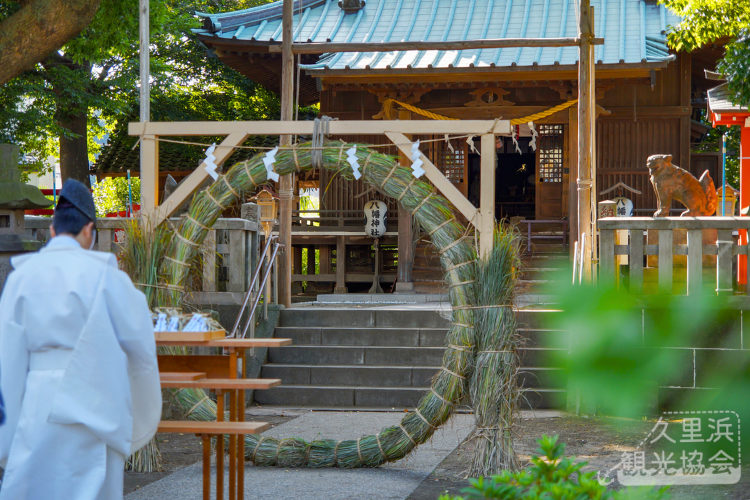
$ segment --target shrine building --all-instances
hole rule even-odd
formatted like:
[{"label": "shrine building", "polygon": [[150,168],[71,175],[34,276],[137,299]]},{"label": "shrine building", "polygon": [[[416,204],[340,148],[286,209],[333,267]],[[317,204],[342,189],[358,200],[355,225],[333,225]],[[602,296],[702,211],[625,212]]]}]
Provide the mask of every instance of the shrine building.
[{"label": "shrine building", "polygon": [[[514,119],[511,135],[496,137],[497,162],[495,211],[497,219],[566,221],[567,241],[574,241],[576,205],[578,47],[521,47],[476,50],[323,53],[295,55],[295,92],[301,105],[320,104],[320,115],[343,120]],[[709,46],[691,53],[676,53],[667,47],[666,32],[680,19],[657,2],[642,0],[592,0],[595,36],[605,42],[595,47],[596,105],[595,177],[597,194],[620,182],[642,193],[622,192],[633,201],[635,215],[651,215],[657,206],[645,161],[651,154],[672,154],[674,163],[698,176],[707,168],[718,183],[720,154],[690,151],[709,127],[700,122],[706,106],[706,90],[716,84],[705,79],[704,68],[712,69],[723,51],[721,46]],[[503,38],[552,38],[577,36],[577,2],[570,0],[299,0],[294,3],[293,37],[295,43],[337,43],[481,40]],[[299,177],[300,188],[319,188],[321,209],[316,214],[294,213],[293,236],[295,250],[293,282],[305,281],[316,291],[367,291],[373,280],[371,241],[361,229],[365,202],[379,198],[360,181],[348,182],[324,170]],[[210,54],[272,92],[280,92],[281,79],[282,2],[276,2],[249,9],[218,14],[199,14],[204,26],[195,32]],[[440,289],[440,265],[394,200],[386,200],[389,210],[387,234],[381,239],[380,276],[384,288],[429,291]],[[421,150],[472,203],[479,205],[479,137],[446,139],[424,135]],[[385,136],[345,136],[347,142],[390,145]],[[316,256],[318,268],[301,269],[301,248]],[[345,271],[336,268],[334,256],[346,253]],[[608,199],[620,193],[609,192],[598,199]],[[395,146],[383,150],[397,155]]]}]

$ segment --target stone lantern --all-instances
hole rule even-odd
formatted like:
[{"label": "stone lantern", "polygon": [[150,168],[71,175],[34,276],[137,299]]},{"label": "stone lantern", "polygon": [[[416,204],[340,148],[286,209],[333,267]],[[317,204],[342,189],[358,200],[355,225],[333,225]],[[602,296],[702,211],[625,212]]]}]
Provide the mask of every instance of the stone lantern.
[{"label": "stone lantern", "polygon": [[25,184],[20,182],[21,171],[18,166],[20,151],[19,146],[10,144],[0,144],[0,285],[4,284],[6,278],[11,269],[10,258],[18,254],[36,251],[43,246],[42,242],[29,238],[25,233],[25,225],[24,210],[47,208],[54,203],[44,196],[37,187]]}]

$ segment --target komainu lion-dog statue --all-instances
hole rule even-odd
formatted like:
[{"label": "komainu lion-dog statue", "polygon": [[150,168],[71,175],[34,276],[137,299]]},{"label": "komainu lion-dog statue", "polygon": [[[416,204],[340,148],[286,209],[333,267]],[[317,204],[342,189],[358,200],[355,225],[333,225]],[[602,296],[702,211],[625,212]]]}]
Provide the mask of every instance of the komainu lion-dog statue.
[{"label": "komainu lion-dog statue", "polygon": [[647,167],[650,172],[650,179],[656,193],[658,204],[658,210],[654,213],[655,217],[668,217],[671,204],[673,199],[683,204],[688,209],[680,216],[710,216],[715,213],[717,205],[717,196],[713,181],[706,169],[699,180],[687,171],[671,163],[672,155],[659,155],[648,156]]}]

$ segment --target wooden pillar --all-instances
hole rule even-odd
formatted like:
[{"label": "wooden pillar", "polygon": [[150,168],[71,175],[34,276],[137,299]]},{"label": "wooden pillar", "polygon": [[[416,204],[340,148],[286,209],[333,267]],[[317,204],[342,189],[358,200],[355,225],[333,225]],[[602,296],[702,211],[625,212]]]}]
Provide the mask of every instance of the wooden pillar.
[{"label": "wooden pillar", "polygon": [[[285,250],[279,258],[279,301],[286,307],[291,307],[291,298],[292,238],[291,234],[293,202],[294,174],[282,175],[279,182],[280,211],[279,216],[279,239]],[[294,62],[291,48],[292,40],[293,0],[283,0],[282,15],[282,66],[281,99],[281,121],[291,121],[293,117],[293,86]],[[279,142],[283,146],[291,146],[292,135],[282,135]]]},{"label": "wooden pillar", "polygon": [[[679,52],[680,90],[680,104],[684,111],[689,111],[692,109],[691,98],[691,54],[686,52]],[[678,166],[690,172],[690,150],[691,128],[691,115],[680,115],[679,159]],[[715,185],[720,186],[720,179],[714,179]]]},{"label": "wooden pillar", "polygon": [[495,189],[496,157],[495,138],[494,134],[485,134],[481,136],[481,156],[480,160],[481,174],[480,199],[480,212],[481,216],[480,223],[480,252],[482,256],[487,256],[492,250],[494,243],[495,213]]},{"label": "wooden pillar", "polygon": [[159,174],[158,142],[155,135],[146,135],[141,138],[140,147],[140,169],[141,191],[141,216],[144,221],[148,221],[152,217],[156,216],[156,208],[158,204],[159,184],[158,180]]},{"label": "wooden pillar", "polygon": [[[740,170],[740,213],[743,217],[743,212],[750,204],[750,116],[741,125]],[[740,255],[738,258],[738,283],[745,284],[750,288],[750,283],[748,283],[748,256]],[[748,245],[748,234],[747,230],[740,230],[739,235],[740,245]]]},{"label": "wooden pillar", "polygon": [[[412,219],[412,215],[399,204],[398,209],[398,260],[397,279],[395,291],[408,293],[414,291],[414,285],[412,279],[412,272],[414,260],[414,256],[412,236],[413,232]],[[398,115],[398,120],[411,120],[411,112],[407,110],[399,110]],[[402,166],[410,164],[411,160],[403,152],[399,151],[399,162]]]},{"label": "wooden pillar", "polygon": [[[594,46],[589,46],[589,111],[591,119],[589,130],[590,142],[590,168],[591,188],[589,192],[590,205],[593,217],[595,220],[597,215],[597,173],[596,162],[597,158],[596,145],[596,121],[598,114],[596,104],[596,82],[595,51]],[[591,253],[592,261],[590,266],[591,272],[591,281],[597,282],[599,257],[598,238],[598,227],[595,222],[592,228],[591,249]],[[594,8],[592,5],[589,9],[589,23],[591,36],[595,36],[595,15]]]},{"label": "wooden pillar", "polygon": [[578,225],[578,203],[577,180],[578,156],[578,112],[577,108],[570,107],[569,114],[568,148],[570,157],[568,163],[570,167],[569,183],[568,187],[569,191],[569,221],[570,225],[569,232],[569,240],[571,243],[569,249],[571,260],[573,260],[574,248],[573,242],[579,240]]},{"label": "wooden pillar", "polygon": [[593,235],[591,213],[592,164],[592,134],[594,115],[594,111],[591,106],[591,55],[592,47],[590,43],[591,32],[590,13],[590,0],[581,0],[579,26],[580,35],[578,85],[578,177],[577,181],[578,189],[578,228],[576,240],[581,241],[581,234],[585,234],[585,240],[583,252],[582,273],[582,282],[591,282],[592,274],[592,243]]},{"label": "wooden pillar", "polygon": [[336,254],[336,278],[335,293],[347,293],[345,278],[346,268],[346,249],[345,236],[341,235],[337,235]]}]

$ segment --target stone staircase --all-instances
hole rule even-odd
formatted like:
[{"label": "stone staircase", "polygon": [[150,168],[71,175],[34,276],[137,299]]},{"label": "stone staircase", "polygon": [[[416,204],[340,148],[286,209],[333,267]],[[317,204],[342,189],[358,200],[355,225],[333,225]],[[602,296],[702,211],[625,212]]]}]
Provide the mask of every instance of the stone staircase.
[{"label": "stone staircase", "polygon": [[[293,347],[270,348],[267,363],[262,367],[261,376],[267,378],[281,378],[285,384],[271,391],[257,391],[255,400],[262,405],[320,408],[409,408],[415,406],[430,384],[430,378],[438,371],[442,361],[445,337],[450,323],[434,310],[405,306],[399,308],[383,307],[356,308],[302,307],[283,310],[275,336],[293,338]],[[566,348],[565,333],[548,329],[546,324],[554,312],[541,310],[523,310],[519,312],[520,333],[527,342],[521,351],[523,371],[521,379],[524,389],[524,407],[543,408],[560,408],[565,406],[565,380],[560,370],[555,368],[550,358],[553,350]]]}]

